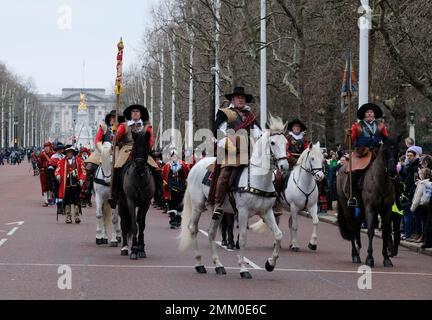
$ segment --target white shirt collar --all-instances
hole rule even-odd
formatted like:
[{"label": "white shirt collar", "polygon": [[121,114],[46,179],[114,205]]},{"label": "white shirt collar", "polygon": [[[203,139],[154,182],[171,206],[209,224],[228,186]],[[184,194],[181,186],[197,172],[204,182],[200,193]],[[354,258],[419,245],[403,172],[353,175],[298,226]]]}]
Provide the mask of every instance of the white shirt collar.
[{"label": "white shirt collar", "polygon": [[291,130],[289,133],[289,135],[293,137],[294,139],[299,140],[303,139],[304,135],[304,132],[299,133],[298,135],[294,134]]},{"label": "white shirt collar", "polygon": [[[246,104],[245,107],[241,110],[250,111],[251,111],[251,107],[247,106]],[[235,106],[231,103],[228,108],[229,109],[235,108]],[[239,108],[238,110],[240,110]]]},{"label": "white shirt collar", "polygon": [[138,121],[130,120],[128,120],[127,125],[130,126],[135,124],[139,124],[143,125],[143,122],[140,118]]}]

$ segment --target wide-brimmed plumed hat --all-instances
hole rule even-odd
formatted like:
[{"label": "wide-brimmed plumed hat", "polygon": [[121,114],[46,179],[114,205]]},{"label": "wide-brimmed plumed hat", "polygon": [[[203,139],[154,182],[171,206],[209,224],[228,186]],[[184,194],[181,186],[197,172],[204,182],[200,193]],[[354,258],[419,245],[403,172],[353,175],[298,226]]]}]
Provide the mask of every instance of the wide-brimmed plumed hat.
[{"label": "wide-brimmed plumed hat", "polygon": [[380,107],[377,105],[373,103],[365,103],[367,104],[363,104],[358,110],[357,113],[357,117],[359,120],[363,120],[365,115],[366,111],[370,110],[374,111],[375,117],[375,119],[379,119],[382,118],[383,114],[383,113]]},{"label": "wide-brimmed plumed hat", "polygon": [[245,93],[245,89],[242,87],[235,87],[233,91],[233,93],[227,94],[225,96],[227,99],[231,101],[233,97],[238,95],[240,96],[244,96],[246,101],[246,103],[251,103],[253,100],[253,96],[250,94]]},{"label": "wide-brimmed plumed hat", "polygon": [[288,126],[288,130],[291,131],[292,131],[294,125],[296,124],[300,125],[301,129],[301,132],[303,132],[307,130],[307,127],[298,119],[294,119],[293,121],[289,122]]},{"label": "wide-brimmed plumed hat", "polygon": [[[105,118],[105,123],[108,125],[110,125],[110,119],[113,115],[115,118],[116,113],[116,110],[111,110],[111,112],[106,115]],[[122,123],[125,122],[125,117],[119,113],[118,118],[118,123]]]},{"label": "wide-brimmed plumed hat", "polygon": [[149,113],[147,109],[143,106],[138,104],[134,104],[129,106],[124,110],[123,114],[124,116],[127,120],[131,120],[131,113],[133,109],[139,109],[141,113],[141,119],[144,123],[145,122],[149,120]]},{"label": "wide-brimmed plumed hat", "polygon": [[55,151],[62,150],[60,149],[65,149],[65,145],[62,144],[64,143],[58,142],[53,149]]},{"label": "wide-brimmed plumed hat", "polygon": [[78,149],[72,146],[70,146],[66,148],[64,152],[64,154],[67,154],[68,151],[73,151],[73,152],[75,156],[79,154],[79,153]]}]

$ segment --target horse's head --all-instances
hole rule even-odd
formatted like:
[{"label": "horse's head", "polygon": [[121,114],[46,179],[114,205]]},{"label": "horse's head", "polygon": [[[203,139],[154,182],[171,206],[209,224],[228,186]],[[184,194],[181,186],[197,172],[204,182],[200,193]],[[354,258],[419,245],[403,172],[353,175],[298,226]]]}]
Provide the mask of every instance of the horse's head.
[{"label": "horse's head", "polygon": [[309,148],[305,149],[298,160],[297,164],[299,164],[302,169],[314,176],[317,181],[321,181],[324,177],[323,167],[324,157],[321,151],[319,141],[315,144],[310,144]]},{"label": "horse's head", "polygon": [[395,179],[397,175],[397,166],[399,154],[399,145],[402,139],[402,134],[396,138],[383,138],[383,143],[380,149],[381,154],[382,154],[385,165],[385,171],[389,176],[390,178]]},{"label": "horse's head", "polygon": [[138,170],[143,172],[146,168],[147,161],[149,152],[149,144],[151,136],[149,132],[141,132],[135,133],[133,132],[132,134],[134,141],[132,152],[132,158],[135,163],[136,163],[137,167]]},{"label": "horse's head", "polygon": [[274,117],[270,115],[267,125],[269,129],[269,135],[268,139],[270,150],[271,157],[274,164],[282,173],[288,172],[289,168],[289,164],[287,159],[286,150],[286,146],[288,142],[284,134],[286,126],[280,117]]},{"label": "horse's head", "polygon": [[107,141],[108,142],[104,142],[101,149],[101,164],[105,172],[111,172],[112,154],[112,145],[111,143]]}]

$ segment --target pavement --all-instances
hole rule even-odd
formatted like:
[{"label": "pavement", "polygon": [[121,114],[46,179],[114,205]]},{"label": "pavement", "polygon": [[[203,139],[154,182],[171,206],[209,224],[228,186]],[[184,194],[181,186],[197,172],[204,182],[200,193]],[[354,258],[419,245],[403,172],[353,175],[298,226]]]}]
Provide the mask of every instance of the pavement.
[{"label": "pavement", "polygon": [[[432,256],[432,248],[422,249],[421,247],[422,243],[416,243],[403,240],[401,240],[400,245],[401,246],[409,249],[416,252],[427,255]],[[326,210],[328,211],[319,213],[319,219],[320,221],[336,225],[337,227],[337,211],[333,210]],[[375,236],[381,238],[382,238],[381,231],[381,230],[376,229],[375,232]],[[310,218],[312,217],[309,214],[305,212],[301,212],[300,215]],[[367,234],[367,229],[361,229],[361,233]]]}]

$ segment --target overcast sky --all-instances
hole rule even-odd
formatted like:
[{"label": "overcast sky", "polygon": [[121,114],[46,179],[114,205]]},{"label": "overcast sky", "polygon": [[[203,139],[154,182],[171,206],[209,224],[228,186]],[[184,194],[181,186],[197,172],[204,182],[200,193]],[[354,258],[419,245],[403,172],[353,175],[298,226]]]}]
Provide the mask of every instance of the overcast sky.
[{"label": "overcast sky", "polygon": [[162,0],[28,0],[0,0],[0,61],[6,64],[9,70],[25,79],[32,77],[39,93],[47,93],[60,94],[62,88],[71,87],[83,87],[83,64],[85,60],[85,73],[84,86],[89,87],[104,88],[111,91],[115,80],[116,66],[117,43],[122,35],[125,46],[124,53],[124,71],[129,64],[138,60],[136,50],[140,45],[141,40],[145,27],[151,25],[151,9]]}]

